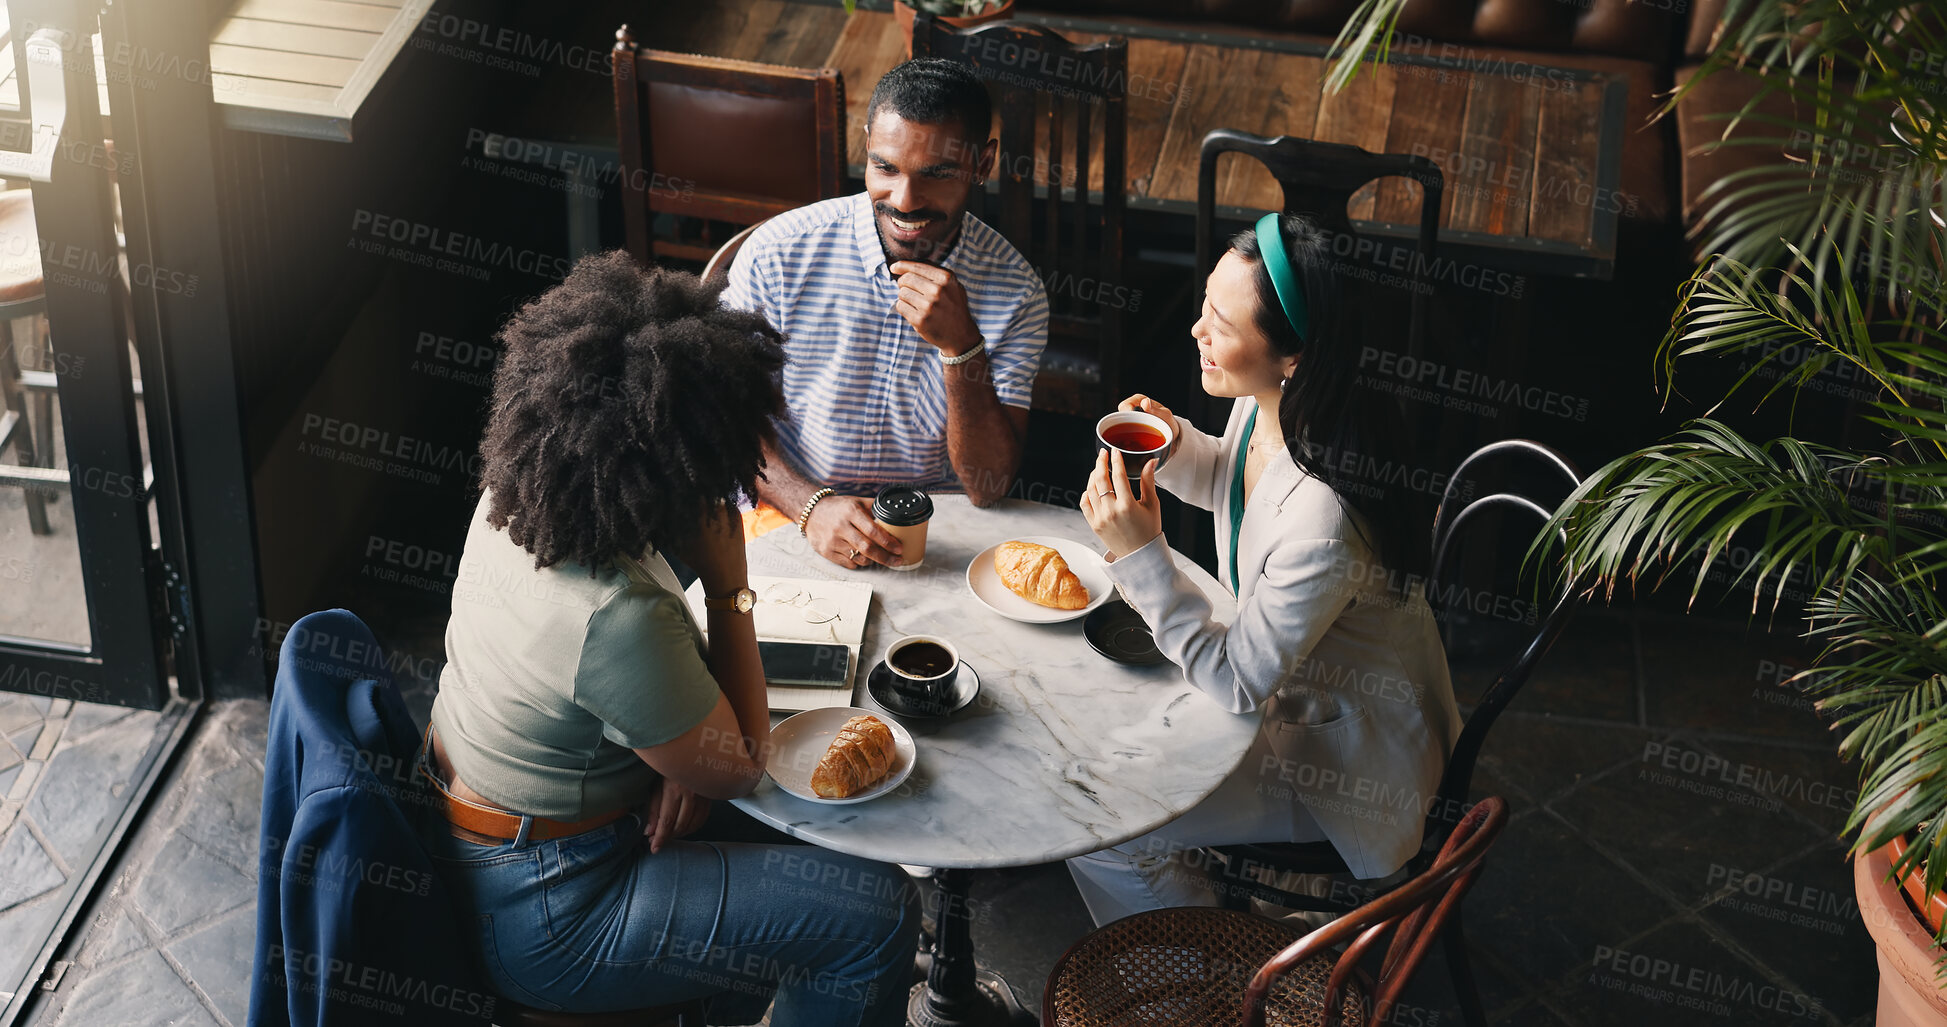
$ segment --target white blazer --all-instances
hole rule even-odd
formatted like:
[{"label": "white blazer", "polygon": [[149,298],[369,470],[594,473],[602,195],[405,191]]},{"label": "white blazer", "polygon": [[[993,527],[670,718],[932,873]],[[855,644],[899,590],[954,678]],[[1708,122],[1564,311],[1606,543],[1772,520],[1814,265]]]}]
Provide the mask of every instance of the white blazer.
[{"label": "white blazer", "polygon": [[[1305,474],[1281,447],[1273,455],[1247,502],[1237,545],[1238,611],[1229,627],[1215,621],[1205,595],[1174,565],[1161,538],[1109,564],[1109,574],[1152,630],[1159,649],[1181,668],[1186,680],[1234,713],[1266,705],[1267,754],[1234,773],[1257,776],[1257,794],[1301,803],[1358,878],[1384,878],[1406,863],[1420,848],[1423,824],[1460,725],[1442,644],[1421,587],[1388,592],[1386,571],[1373,562],[1370,547],[1332,488]],[[1230,584],[1232,479],[1246,419],[1258,404],[1248,397],[1236,401],[1222,439],[1203,433],[1179,416],[1176,421],[1182,444],[1157,475],[1157,484],[1187,502],[1215,512],[1221,581]]]}]

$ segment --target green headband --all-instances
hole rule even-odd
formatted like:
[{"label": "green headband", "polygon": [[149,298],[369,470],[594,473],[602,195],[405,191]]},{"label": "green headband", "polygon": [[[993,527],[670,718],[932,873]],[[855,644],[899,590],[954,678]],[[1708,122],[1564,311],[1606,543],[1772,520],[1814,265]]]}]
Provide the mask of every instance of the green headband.
[{"label": "green headband", "polygon": [[1255,231],[1260,253],[1284,312],[1302,342],[1308,334],[1308,313],[1303,292],[1285,250],[1280,231],[1280,214],[1273,212],[1265,215],[1256,223]]}]

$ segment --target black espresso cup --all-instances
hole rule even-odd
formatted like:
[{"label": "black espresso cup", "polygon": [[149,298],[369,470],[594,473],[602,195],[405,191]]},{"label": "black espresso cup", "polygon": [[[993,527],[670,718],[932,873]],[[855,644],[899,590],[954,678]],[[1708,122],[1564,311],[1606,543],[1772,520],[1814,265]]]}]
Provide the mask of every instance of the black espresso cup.
[{"label": "black espresso cup", "polygon": [[891,673],[891,690],[916,711],[925,713],[942,712],[952,704],[955,683],[960,665],[957,650],[946,640],[933,636],[916,635],[901,637],[889,646],[885,661]]}]

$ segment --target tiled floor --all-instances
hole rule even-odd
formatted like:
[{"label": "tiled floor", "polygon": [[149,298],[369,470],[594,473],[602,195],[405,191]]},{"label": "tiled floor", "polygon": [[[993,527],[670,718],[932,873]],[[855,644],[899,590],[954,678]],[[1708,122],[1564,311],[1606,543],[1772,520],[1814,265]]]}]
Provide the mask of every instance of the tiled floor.
[{"label": "tiled floor", "polygon": [[[1469,935],[1493,1023],[1527,1025],[1870,1024],[1876,976],[1870,943],[1857,916],[1838,832],[1854,774],[1831,755],[1829,737],[1795,696],[1776,687],[1779,669],[1804,655],[1793,641],[1745,631],[1739,624],[1593,610],[1580,618],[1489,738],[1474,792],[1506,796],[1514,814],[1467,906]],[[73,947],[75,965],[37,1013],[41,1025],[241,1024],[245,1010],[253,926],[254,866],[266,704],[235,701],[208,711]],[[1090,926],[1064,868],[1049,866],[979,875],[973,896],[977,953],[1038,1007],[1043,980],[1055,959]],[[1408,996],[1412,1024],[1458,1022],[1438,958],[1424,968]],[[1457,667],[1464,697],[1480,687],[1483,672]],[[1631,965],[1665,967],[1639,979]]]},{"label": "tiled floor", "polygon": [[268,703],[239,700],[205,710],[185,751],[147,810],[143,823],[111,868],[81,933],[59,957],[75,962],[28,1022],[93,1027],[116,1025],[241,1025],[245,1019],[255,927],[257,836]]},{"label": "tiled floor", "polygon": [[94,864],[161,751],[183,711],[153,712],[0,692],[0,1008],[13,998]]}]

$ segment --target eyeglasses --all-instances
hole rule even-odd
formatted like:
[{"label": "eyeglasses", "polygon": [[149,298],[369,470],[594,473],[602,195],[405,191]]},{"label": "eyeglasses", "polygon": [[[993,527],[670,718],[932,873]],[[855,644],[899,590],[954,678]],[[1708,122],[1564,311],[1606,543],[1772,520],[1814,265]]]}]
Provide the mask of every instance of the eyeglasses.
[{"label": "eyeglasses", "polygon": [[776,583],[766,588],[759,598],[760,602],[799,607],[806,624],[827,626],[833,641],[841,641],[836,633],[836,623],[843,622],[838,604],[833,600],[817,596],[797,586],[786,583]]}]

